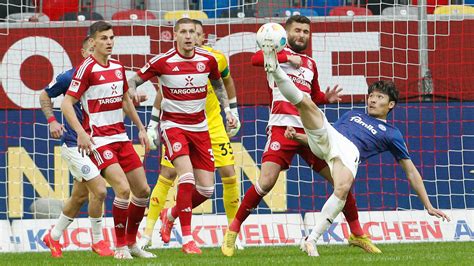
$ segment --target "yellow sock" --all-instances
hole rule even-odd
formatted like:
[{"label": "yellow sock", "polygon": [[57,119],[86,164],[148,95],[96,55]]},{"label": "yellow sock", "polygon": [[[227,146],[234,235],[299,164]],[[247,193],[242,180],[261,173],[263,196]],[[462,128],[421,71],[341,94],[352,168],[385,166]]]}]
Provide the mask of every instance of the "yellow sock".
[{"label": "yellow sock", "polygon": [[146,226],[144,234],[151,237],[157,220],[159,219],[159,215],[165,204],[168,192],[172,185],[173,181],[166,178],[161,175],[159,175],[158,181],[152,192],[150,199],[148,215],[147,214]]},{"label": "yellow sock", "polygon": [[226,214],[228,220],[228,224],[230,225],[236,214],[238,210],[240,198],[239,186],[236,175],[229,177],[222,177],[223,189],[223,202]]}]

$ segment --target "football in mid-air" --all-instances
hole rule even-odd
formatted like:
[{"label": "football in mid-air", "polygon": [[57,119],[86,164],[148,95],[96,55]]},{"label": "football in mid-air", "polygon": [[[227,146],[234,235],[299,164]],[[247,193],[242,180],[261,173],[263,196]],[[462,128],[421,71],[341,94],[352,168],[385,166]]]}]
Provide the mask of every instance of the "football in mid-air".
[{"label": "football in mid-air", "polygon": [[262,25],[257,32],[256,37],[256,41],[259,48],[262,49],[262,45],[265,40],[270,40],[273,42],[276,52],[279,52],[286,46],[287,42],[287,35],[285,30],[284,27],[279,24],[275,23],[267,23],[263,25]]}]

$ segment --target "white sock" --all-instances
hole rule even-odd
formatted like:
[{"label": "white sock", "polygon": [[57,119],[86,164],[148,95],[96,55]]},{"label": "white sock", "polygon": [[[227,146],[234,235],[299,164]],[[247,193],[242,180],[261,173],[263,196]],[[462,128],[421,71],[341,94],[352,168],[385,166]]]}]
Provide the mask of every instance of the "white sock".
[{"label": "white sock", "polygon": [[189,242],[193,240],[193,239],[192,235],[187,235],[189,236],[183,236],[183,245],[188,243]]},{"label": "white sock", "polygon": [[51,231],[51,237],[54,239],[52,240],[58,241],[63,233],[64,230],[71,224],[74,219],[66,216],[61,212],[61,213],[56,224]]},{"label": "white sock", "polygon": [[308,240],[314,241],[316,242],[319,238],[327,229],[331,225],[333,221],[342,210],[345,204],[345,200],[341,200],[335,196],[333,193],[326,202],[323,207],[319,216],[318,217],[311,233],[308,237]]},{"label": "white sock", "polygon": [[302,91],[298,89],[291,79],[288,76],[282,69],[281,67],[278,67],[272,74],[275,82],[277,85],[279,89],[285,98],[294,105],[295,105],[302,101],[304,95]]},{"label": "white sock", "polygon": [[91,223],[92,233],[92,240],[93,244],[95,244],[102,240],[103,240],[102,227],[102,217],[97,218],[89,217]]},{"label": "white sock", "polygon": [[172,216],[171,213],[172,208],[168,208],[167,212],[167,216],[168,220],[174,222],[175,218],[175,217]]}]

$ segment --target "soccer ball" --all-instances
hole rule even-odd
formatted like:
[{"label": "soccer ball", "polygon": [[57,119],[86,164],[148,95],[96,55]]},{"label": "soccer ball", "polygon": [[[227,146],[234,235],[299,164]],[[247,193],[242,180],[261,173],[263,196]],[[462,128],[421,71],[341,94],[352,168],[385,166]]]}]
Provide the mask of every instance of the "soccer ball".
[{"label": "soccer ball", "polygon": [[280,52],[286,46],[287,42],[287,35],[285,30],[284,27],[279,24],[275,23],[267,23],[263,25],[262,25],[257,32],[256,37],[256,41],[259,48],[262,49],[262,45],[264,40],[269,39],[273,42],[275,46],[276,52]]}]

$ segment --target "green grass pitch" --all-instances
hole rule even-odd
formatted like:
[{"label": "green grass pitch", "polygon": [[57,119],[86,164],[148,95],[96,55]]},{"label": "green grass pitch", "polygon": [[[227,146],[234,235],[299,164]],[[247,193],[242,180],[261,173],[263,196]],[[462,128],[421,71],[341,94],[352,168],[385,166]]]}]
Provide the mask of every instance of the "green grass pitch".
[{"label": "green grass pitch", "polygon": [[474,241],[469,242],[426,243],[406,244],[392,244],[378,245],[384,254],[367,254],[358,248],[345,245],[322,245],[318,246],[320,257],[313,258],[305,255],[297,246],[275,247],[250,247],[236,253],[234,257],[229,258],[223,256],[218,248],[203,248],[203,255],[184,255],[180,249],[156,249],[151,251],[158,256],[154,259],[144,259],[136,258],[130,261],[116,260],[112,258],[102,258],[91,252],[84,251],[80,252],[63,252],[63,258],[57,259],[50,258],[50,252],[34,253],[5,253],[0,255],[2,265],[129,265],[240,265],[314,265],[318,264],[325,265],[400,265],[474,265]]}]

